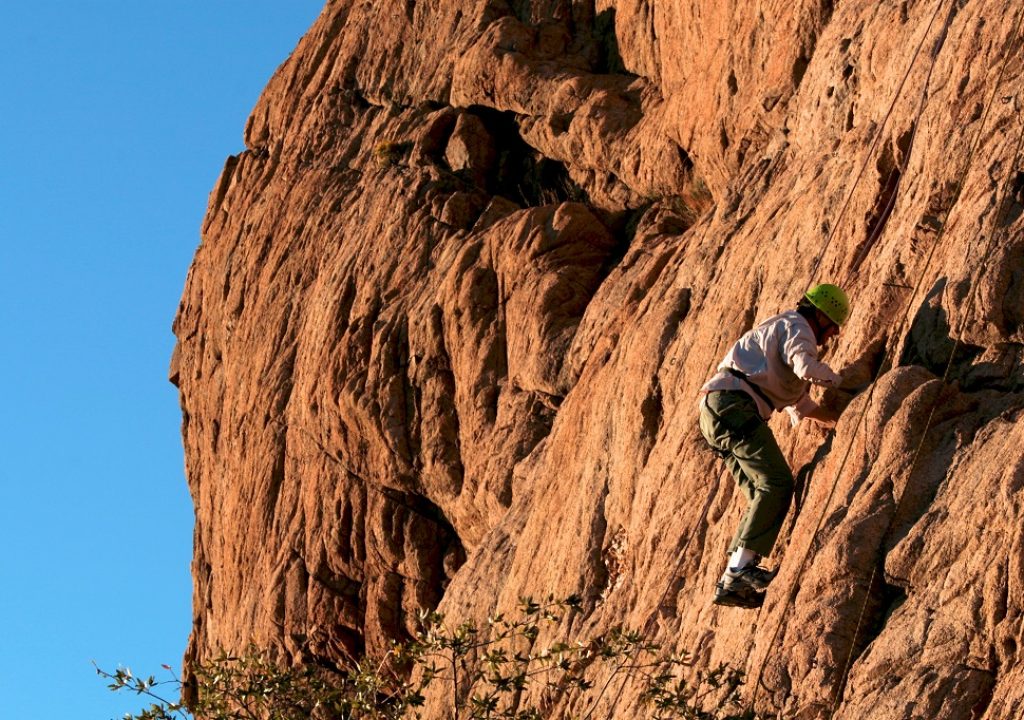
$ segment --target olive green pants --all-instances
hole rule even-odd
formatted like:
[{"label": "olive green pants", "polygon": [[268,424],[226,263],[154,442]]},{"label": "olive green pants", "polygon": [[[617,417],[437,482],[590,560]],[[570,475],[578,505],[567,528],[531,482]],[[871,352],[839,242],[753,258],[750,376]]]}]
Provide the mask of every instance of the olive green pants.
[{"label": "olive green pants", "polygon": [[755,401],[747,393],[740,391],[716,391],[707,394],[700,404],[699,426],[704,438],[725,460],[727,466],[735,478],[748,503],[746,511],[729,548],[729,553],[738,548],[745,548],[764,556],[771,552],[783,524],[792,499],[794,481],[792,473],[768,425],[760,418]]}]

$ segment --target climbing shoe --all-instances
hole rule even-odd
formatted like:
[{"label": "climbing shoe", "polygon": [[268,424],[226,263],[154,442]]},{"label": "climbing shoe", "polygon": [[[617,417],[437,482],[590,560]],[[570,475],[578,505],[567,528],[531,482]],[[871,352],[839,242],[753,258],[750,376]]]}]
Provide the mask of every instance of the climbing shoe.
[{"label": "climbing shoe", "polygon": [[749,585],[737,584],[733,587],[727,587],[724,581],[719,581],[716,585],[713,601],[715,605],[748,608],[759,608],[763,604],[764,593],[753,590]]},{"label": "climbing shoe", "polygon": [[719,605],[752,608],[761,607],[764,597],[763,592],[774,578],[776,573],[759,566],[752,564],[739,570],[727,569],[720,580],[716,585],[714,603]]},{"label": "climbing shoe", "polygon": [[739,584],[748,586],[757,591],[764,591],[775,577],[776,573],[754,564],[750,564],[739,570],[727,569],[721,580],[726,587],[733,588]]}]

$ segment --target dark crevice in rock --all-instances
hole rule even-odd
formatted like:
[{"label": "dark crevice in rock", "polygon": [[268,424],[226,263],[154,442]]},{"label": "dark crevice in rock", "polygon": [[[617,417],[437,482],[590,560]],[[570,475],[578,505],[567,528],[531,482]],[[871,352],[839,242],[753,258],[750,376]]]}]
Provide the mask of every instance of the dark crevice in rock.
[{"label": "dark crevice in rock", "polygon": [[293,635],[293,639],[298,639],[304,662],[330,670],[340,672],[337,662],[341,658],[352,660],[363,657],[366,651],[366,642],[362,632],[365,620],[365,583],[334,572],[323,562],[314,573],[310,571],[304,559],[300,558],[309,574],[309,579],[323,589],[341,600],[352,613],[347,622],[338,617],[330,618],[327,623],[313,626],[305,635]]},{"label": "dark crevice in rock", "polygon": [[[1004,582],[998,586],[996,598],[995,602],[993,603],[992,620],[993,625],[996,626],[1006,618],[1009,605],[1009,590],[1008,583]],[[1014,652],[1009,655],[1011,657],[1016,653]]]},{"label": "dark crevice in rock", "polygon": [[[423,495],[381,487],[377,491],[387,499],[379,520],[384,543],[377,549],[377,573],[385,573],[385,584],[382,594],[377,598],[380,624],[386,635],[398,642],[409,640],[407,614],[423,610],[433,611],[439,605],[451,579],[466,560],[466,552],[459,536],[440,508]],[[409,605],[408,598],[417,597],[415,608]]]},{"label": "dark crevice in rock", "polygon": [[[367,494],[372,493],[381,496],[393,512],[383,518],[382,526],[385,534],[393,536],[405,547],[404,538],[399,538],[404,519],[394,513],[409,513],[421,531],[415,542],[407,547],[418,547],[420,557],[427,558],[417,569],[425,576],[431,577],[437,600],[429,609],[435,608],[448,584],[466,560],[466,550],[458,533],[443,511],[426,496],[377,485],[354,471],[341,458],[328,453],[319,439],[307,432],[303,432],[323,454],[325,459],[340,467],[358,491],[358,495],[354,502],[363,507],[367,507]],[[366,526],[361,522],[355,522],[350,541],[360,546],[352,549],[358,562],[367,563],[366,548],[360,544],[365,540]],[[358,607],[366,608],[365,583],[360,583],[357,590],[360,595]],[[341,580],[346,594],[355,591],[354,581]],[[352,525],[343,521],[341,526]]]},{"label": "dark crevice in rock", "polygon": [[[874,574],[872,583],[868,590],[868,596],[856,606],[863,609],[863,617],[858,635],[852,639],[852,653],[850,659],[851,667],[867,650],[876,639],[880,637],[891,617],[907,599],[907,591],[900,586],[887,583],[884,579],[884,558],[882,558]],[[842,677],[839,682],[845,682]],[[840,693],[845,689],[840,687]]]},{"label": "dark crevice in rock", "polygon": [[[959,0],[951,3],[947,17],[939,35],[934,44],[931,52],[932,56],[937,58],[943,47],[948,37],[949,31],[953,24],[962,7],[966,5],[966,0]],[[980,18],[979,30],[984,27],[985,21],[984,17]],[[1009,47],[1005,47],[1003,52],[1008,53],[1013,52]],[[1008,39],[1008,43],[1013,41]]]},{"label": "dark crevice in rock", "polygon": [[526,158],[524,181],[518,188],[524,202],[529,206],[568,202],[588,202],[587,193],[572,180],[564,163],[546,157]]},{"label": "dark crevice in rock", "polygon": [[758,308],[758,304],[763,286],[763,275],[758,273],[749,287],[746,300],[744,304],[745,309],[742,316],[740,335],[747,332],[752,329],[757,318]]},{"label": "dark crevice in rock", "polygon": [[372,351],[372,360],[385,376],[398,379],[398,383],[388,385],[386,390],[380,394],[375,405],[381,435],[403,471],[414,462],[418,449],[418,424],[414,422],[415,407],[411,402],[411,391],[408,374],[409,358],[407,319],[400,315],[388,313],[373,329],[375,347]]},{"label": "dark crevice in rock", "polygon": [[276,441],[275,453],[267,488],[263,517],[264,528],[272,529],[277,506],[285,481],[288,443],[286,427],[280,426],[277,430],[278,437]]},{"label": "dark crevice in rock", "polygon": [[454,555],[452,568],[453,572],[459,568],[465,559],[465,554],[461,540],[442,510],[425,496],[414,493],[403,493],[389,489],[385,489],[381,492],[393,502],[434,525],[436,534],[434,545],[441,549],[443,555],[451,551]]},{"label": "dark crevice in rock", "polygon": [[[988,671],[983,671],[987,681],[980,690],[980,695],[977,701],[971,710],[970,718],[981,718],[985,717],[988,709],[992,703],[995,697],[996,677],[995,673]],[[978,668],[971,669],[978,671]]]},{"label": "dark crevice in rock", "polygon": [[594,19],[593,34],[597,47],[597,59],[593,67],[593,71],[598,74],[626,74],[626,69],[619,48],[616,33],[615,16],[616,12],[614,8],[609,8],[597,14]]},{"label": "dark crevice in rock", "polygon": [[858,591],[851,596],[851,607],[852,617],[858,618],[858,625],[851,630],[855,633],[849,640],[850,644],[849,662],[846,675],[835,674],[837,686],[832,695],[836,697],[842,697],[849,677],[849,670],[881,634],[891,617],[907,598],[906,591],[901,587],[887,583],[884,578],[884,556],[880,554],[866,594]]},{"label": "dark crevice in rock", "polygon": [[1011,226],[1019,219],[1024,211],[1024,172],[1016,171],[1010,179],[1003,205],[998,216],[997,227],[1004,228]]},{"label": "dark crevice in rock", "polygon": [[409,456],[407,460],[411,463],[418,463],[422,455],[422,439],[420,433],[421,422],[422,390],[411,376],[412,354],[409,342],[408,317],[403,317],[400,323],[397,343],[395,349],[395,361],[398,366],[396,374],[400,377],[404,404],[402,408],[402,424]]},{"label": "dark crevice in rock", "polygon": [[914,128],[912,127],[898,137],[895,148],[888,142],[876,164],[879,181],[879,187],[873,207],[866,217],[866,238],[855,251],[850,270],[856,273],[881,236],[895,206],[902,177],[902,170],[909,155],[914,135]]},{"label": "dark crevice in rock", "polygon": [[581,69],[587,67],[593,74],[615,74],[637,77],[627,71],[620,50],[616,29],[616,8],[604,8],[599,13],[593,0],[513,0],[507,14],[514,15],[519,21],[544,35],[555,38],[561,33],[564,40],[558,41],[541,51],[543,56],[552,58],[552,47],[558,48],[556,55],[564,60],[571,59],[579,62]]},{"label": "dark crevice in rock", "polygon": [[881,612],[873,628],[869,631],[872,637],[878,637],[892,616],[907,599],[908,595],[906,589],[901,586],[882,582],[882,594],[880,606]]},{"label": "dark crevice in rock", "polygon": [[211,209],[212,208],[221,206],[233,179],[239,160],[239,156],[231,155],[227,159],[221,173],[220,178],[213,194],[213,200],[210,204]]},{"label": "dark crevice in rock", "polygon": [[[692,305],[692,288],[676,288],[671,297],[669,306],[671,310],[665,320],[658,344],[658,366],[665,362],[668,349],[679,333],[681,324],[689,315]],[[659,276],[672,257],[670,253],[666,253],[656,261],[655,265],[650,275],[655,278]]]},{"label": "dark crevice in rock", "polygon": [[799,88],[809,66],[810,60],[808,56],[801,54],[794,62],[792,70],[792,80],[794,88]]},{"label": "dark crevice in rock", "polygon": [[817,449],[812,459],[798,470],[794,476],[793,509],[790,518],[788,535],[791,535],[805,503],[810,482],[815,470],[820,467],[831,451],[835,435],[834,433],[829,433],[825,441]]},{"label": "dark crevice in rock", "polygon": [[573,115],[569,113],[554,113],[548,120],[549,126],[554,134],[557,136],[561,135],[568,131],[573,117]]},{"label": "dark crevice in rock", "polygon": [[[921,365],[937,376],[944,377],[947,365],[951,363],[950,380],[964,376],[974,360],[984,352],[984,348],[963,342],[957,343],[951,336],[952,329],[943,302],[948,280],[941,277],[926,297],[924,302],[915,315],[909,331],[909,337],[897,365]],[[955,349],[956,355],[951,360]]]},{"label": "dark crevice in rock", "polygon": [[495,170],[488,176],[486,190],[494,195],[500,195],[528,207],[533,207],[564,202],[588,202],[587,193],[572,180],[564,163],[543,156],[526,143],[521,136],[516,115],[509,111],[503,112],[481,106],[473,106],[469,111],[481,119],[493,138],[498,157]]},{"label": "dark crevice in rock", "polygon": [[357,292],[357,287],[355,279],[350,275],[346,277],[341,293],[338,297],[332,326],[335,330],[333,341],[338,342],[343,338],[350,325],[351,315]]},{"label": "dark crevice in rock", "polygon": [[354,109],[361,111],[365,111],[373,107],[383,107],[382,105],[373,103],[359,87],[353,81],[344,83],[329,91],[328,97],[335,97],[341,100]]},{"label": "dark crevice in rock", "polygon": [[615,239],[615,244],[611,247],[598,273],[598,284],[603,283],[613,270],[621,264],[634,240],[643,217],[651,207],[653,203],[647,203],[641,207],[616,213],[604,212],[594,208],[590,208]]},{"label": "dark crevice in rock", "polygon": [[[965,392],[972,393],[987,390],[996,390],[1007,393],[1019,393],[1024,391],[1024,345],[1017,343],[1002,343],[989,348],[995,350],[997,362],[972,362],[959,380],[961,389]],[[968,346],[974,348],[978,346]]]},{"label": "dark crevice in rock", "polygon": [[677,153],[680,161],[687,176],[693,179],[694,175],[694,163],[689,153],[682,147],[676,144]]},{"label": "dark crevice in rock", "polygon": [[822,0],[821,7],[822,16],[821,17],[821,23],[823,26],[828,24],[831,20],[834,13],[834,7],[835,5],[834,0]]},{"label": "dark crevice in rock", "polygon": [[809,35],[802,44],[801,51],[794,61],[791,71],[791,79],[794,93],[798,92],[815,52],[820,34],[823,28],[828,25],[832,18],[834,11],[834,0],[822,0],[819,6],[819,14],[814,23],[814,27],[810,30]]},{"label": "dark crevice in rock", "polygon": [[593,607],[600,603],[609,590],[613,572],[613,568],[609,567],[604,550],[608,531],[608,523],[605,514],[605,504],[609,491],[607,481],[603,487],[599,497],[595,499],[594,508],[587,545],[590,549],[589,557],[590,575],[587,579],[585,603]]},{"label": "dark crevice in rock", "polygon": [[[427,361],[423,376],[419,383],[420,389],[431,379],[436,379],[444,388],[437,401],[443,403],[439,417],[439,426],[434,428],[446,438],[445,449],[450,459],[453,483],[441,489],[455,496],[462,492],[465,476],[465,468],[462,454],[460,420],[454,398],[457,398],[456,383],[449,351],[446,345],[444,330],[444,314],[440,305],[435,304],[431,309],[429,319],[432,337],[437,338],[438,354]],[[504,378],[507,374],[507,367],[500,376]]]},{"label": "dark crevice in rock", "polygon": [[[1003,657],[1009,658],[1013,658],[1017,656],[1018,648],[1016,640],[1011,637],[1005,637],[1000,640],[999,646]],[[1004,584],[1003,588],[1005,589],[1006,585]]]},{"label": "dark crevice in rock", "polygon": [[663,402],[661,386],[656,374],[652,380],[652,386],[649,393],[641,404],[640,409],[642,421],[640,435],[642,443],[639,467],[646,467],[649,456],[655,444],[661,428],[663,419]]}]

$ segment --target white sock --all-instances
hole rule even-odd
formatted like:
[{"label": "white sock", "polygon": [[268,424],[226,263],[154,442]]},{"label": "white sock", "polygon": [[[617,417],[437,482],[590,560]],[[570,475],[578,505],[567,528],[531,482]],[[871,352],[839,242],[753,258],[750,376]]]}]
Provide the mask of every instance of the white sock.
[{"label": "white sock", "polygon": [[729,569],[734,570],[739,570],[753,563],[758,554],[751,550],[744,548],[737,548],[730,557],[729,564]]}]

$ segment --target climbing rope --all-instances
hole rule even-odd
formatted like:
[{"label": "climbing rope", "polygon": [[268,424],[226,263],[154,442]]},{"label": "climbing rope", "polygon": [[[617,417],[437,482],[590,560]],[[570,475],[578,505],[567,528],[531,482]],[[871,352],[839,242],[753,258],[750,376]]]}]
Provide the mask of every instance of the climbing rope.
[{"label": "climbing rope", "polygon": [[[912,310],[912,304],[927,274],[935,252],[945,233],[949,218],[961,195],[966,177],[974,158],[998,88],[1002,81],[1007,59],[1005,56],[1001,69],[981,120],[976,137],[959,176],[954,195],[939,232],[927,256],[924,268],[910,296],[907,309]],[[818,522],[812,534],[812,538],[816,537],[823,523],[857,436],[863,426],[867,408],[871,405],[876,382],[886,367],[892,349],[887,349],[869,390],[868,395],[860,411],[856,425],[838,469],[835,481],[826,500]],[[855,641],[862,623],[870,593],[870,585],[875,576],[876,568],[872,574],[858,621],[858,626],[851,644],[851,650],[840,676],[840,681],[829,714],[830,719],[837,709],[841,694],[847,680],[855,647]],[[778,624],[765,652],[767,658],[779,635],[789,608],[799,588],[799,580],[810,554],[812,544],[809,545],[798,567],[795,578],[782,610]],[[911,467],[913,472],[940,397],[940,392],[934,404]],[[762,685],[761,681],[766,663],[762,662],[755,683],[754,693],[750,703],[752,709]],[[1013,36],[1019,41],[1021,21],[1024,16],[1023,10],[1018,16]],[[906,312],[895,337],[900,337],[910,318],[910,313]],[[956,343],[942,382],[947,382],[957,347]],[[945,34],[954,15],[955,1],[946,22]],[[991,240],[983,257],[983,266],[992,247]],[[1015,162],[1019,159],[1020,143],[1018,143],[1018,153]],[[897,503],[896,512],[900,509]]]},{"label": "climbing rope", "polygon": [[[817,256],[809,274],[808,285],[813,279],[850,205],[852,198],[879,143],[883,133],[902,94],[907,81],[942,7],[943,0],[939,0],[926,28],[919,41],[900,81],[890,104],[880,123],[873,128],[871,141],[863,162],[852,184],[839,213],[832,225],[828,236]],[[678,558],[669,576],[670,580],[655,607],[655,612],[649,617],[644,626],[644,634],[649,633],[686,557],[685,553],[694,535],[690,532],[686,541],[678,553]],[[937,51],[933,56],[917,111],[910,142],[905,154],[900,171],[902,176],[905,171],[925,101],[927,90],[936,60]],[[616,706],[628,681],[628,675],[623,680],[610,705],[610,710]],[[709,494],[701,513],[700,523],[704,524],[714,496]],[[586,717],[590,717],[611,681],[610,677]],[[884,223],[879,223],[873,234],[877,236],[867,239],[866,248],[870,246],[884,227]],[[751,701],[751,709],[754,704],[764,667],[762,664],[755,686],[755,693]],[[708,374],[714,369],[718,361],[718,354],[714,354]],[[750,657],[753,647],[752,643],[743,666],[749,665]],[[780,628],[776,628],[775,634],[769,645],[769,650],[778,634]],[[798,578],[807,559],[806,554],[797,575]],[[950,16],[944,31],[949,29]],[[813,534],[820,528],[821,521]],[[827,504],[831,502],[830,494]]]},{"label": "climbing rope", "polygon": [[[973,309],[975,297],[972,293],[963,316],[962,325],[955,335],[954,344],[942,376],[940,389],[936,393],[907,474],[908,484],[916,469],[926,440],[942,396],[941,388],[948,387],[952,369],[966,323]],[[829,716],[830,720],[838,709],[847,683],[856,647],[856,642],[863,625],[871,589],[877,575],[878,567],[877,563],[873,568],[866,586],[865,597],[860,610],[855,631],[851,639],[850,650],[845,662],[834,694]],[[995,84],[973,146],[966,162],[958,184],[956,195],[947,215],[946,221],[962,190],[966,175],[978,146],[995,96],[1003,79],[1006,63],[1005,57],[1000,72]],[[1000,234],[996,228],[980,254],[979,277],[983,271],[993,248],[998,246],[994,239]],[[1021,127],[1009,172],[1013,173],[1018,165],[1024,145],[1024,122]],[[897,518],[907,494],[906,488],[898,499],[892,517]],[[1019,15],[1012,35],[1019,43],[1021,22],[1024,17],[1023,10]],[[999,213],[1005,202],[1008,192],[1004,186],[1003,198],[997,202],[995,208],[995,220],[999,219]],[[1003,229],[1004,238],[1009,232],[1008,223]],[[945,221],[940,231],[940,237],[946,226]],[[939,236],[932,248],[938,245]],[[1018,117],[1021,110],[1017,107]]]},{"label": "climbing rope", "polygon": [[[942,0],[938,3],[902,77],[892,101],[880,124],[875,127],[872,140],[864,160],[839,213],[832,225],[828,236],[812,267],[809,282],[815,276],[828,249],[832,242],[878,144],[923,46],[928,37],[942,7]],[[1005,57],[1001,70],[983,116],[976,139],[962,170],[954,196],[938,235],[927,257],[924,270],[910,297],[909,310],[931,263],[934,253],[944,234],[950,214],[957,203],[963,188],[963,184],[980,141],[981,133],[986,123],[995,94],[1002,79],[1006,63]],[[909,142],[900,163],[900,178],[905,175],[927,97],[937,57],[956,12],[956,0],[952,1],[941,36],[937,39],[916,112]],[[859,415],[855,429],[841,461],[836,480],[825,502],[824,509],[812,534],[812,539],[819,532],[836,490],[836,486],[848,460],[855,440],[864,424],[867,409],[871,404],[876,382],[885,368],[891,352],[888,348],[869,389],[868,395]],[[799,587],[799,579],[805,569],[811,548],[810,544],[798,567],[795,580],[784,604],[779,622],[765,652],[767,658],[778,637],[786,615]],[[855,645],[851,642],[851,652],[844,666],[829,717],[831,718],[838,706],[848,675]],[[911,474],[915,467],[941,394],[936,397],[911,467]],[[750,705],[751,710],[756,703],[757,695],[761,688],[765,663],[761,663],[755,683],[755,688]],[[884,229],[885,223],[879,222],[865,243],[865,255]],[[674,580],[685,557],[684,550],[690,545],[691,533],[682,549],[670,577]],[[958,338],[942,381],[947,382],[959,342]],[[895,204],[897,194],[895,191],[880,216],[883,220]],[[869,597],[869,593],[862,606],[854,641],[859,633]],[[655,608],[661,608],[672,586],[670,581]],[[624,679],[611,705],[614,709],[624,689],[627,679]],[[700,515],[704,522],[711,503],[710,495]],[[907,313],[895,337],[899,337],[910,317]],[[645,633],[649,630],[657,615],[652,615],[645,625]],[[1020,21],[1024,16],[1021,12],[1014,35],[1019,36]],[[754,645],[750,646],[745,664],[748,665]],[[876,574],[874,569],[868,584],[868,592]],[[986,258],[992,246],[991,240],[984,254]],[[973,305],[973,297],[968,311]],[[896,513],[900,509],[897,503]]]},{"label": "climbing rope", "polygon": [[[813,265],[807,283],[808,287],[814,279],[828,248],[832,242],[868,165],[880,141],[882,133],[890,118],[923,47],[942,8],[944,0],[939,0],[925,30],[918,43],[882,121],[876,128],[864,160],[825,242]],[[799,579],[805,568],[811,549],[810,544],[799,564],[794,581],[783,605],[782,613],[765,652],[767,658],[779,635],[789,608],[799,587]],[[903,156],[901,173],[904,173],[910,156],[913,142],[926,101],[928,86],[936,63],[938,52],[937,48],[932,54],[931,61],[918,105],[911,142]],[[860,430],[864,416],[862,411],[841,463],[839,477],[847,461],[855,439]],[[754,708],[761,686],[761,682],[766,662],[761,662],[754,684],[754,689],[750,702],[750,710]],[[812,534],[812,538],[816,536],[824,521],[825,513],[833,498],[836,489],[834,484],[825,502],[825,507]],[[945,37],[954,14],[956,0],[952,0],[949,13],[940,38]],[[748,667],[754,647],[753,642],[748,649],[744,667]],[[871,382],[865,407],[870,405],[875,383]],[[880,233],[884,223],[880,223],[874,232]],[[884,360],[879,369],[879,374],[884,366]]]},{"label": "climbing rope", "polygon": [[[829,235],[816,258],[809,275],[809,282],[815,277],[826,252],[832,242],[867,167],[873,157],[883,131],[887,125],[924,44],[925,39],[930,35],[931,29],[941,9],[943,0],[939,0],[928,24],[920,39],[890,104],[881,122],[874,130],[872,141],[865,155],[865,159],[860,168],[851,186],[838,216],[831,225]],[[934,57],[927,77],[930,78],[935,62]],[[905,155],[909,158],[910,152],[909,147]],[[913,127],[916,135],[917,122]],[[922,92],[922,107],[925,93]],[[880,228],[885,223],[879,223]],[[920,107],[917,115],[920,116]],[[927,88],[928,80],[924,86]]]}]

